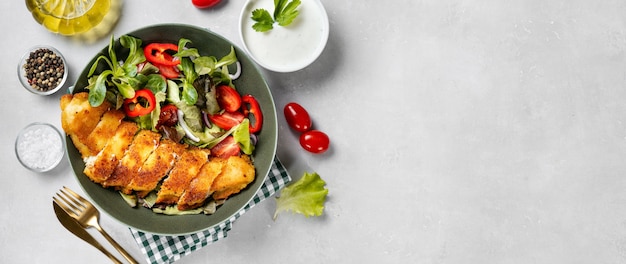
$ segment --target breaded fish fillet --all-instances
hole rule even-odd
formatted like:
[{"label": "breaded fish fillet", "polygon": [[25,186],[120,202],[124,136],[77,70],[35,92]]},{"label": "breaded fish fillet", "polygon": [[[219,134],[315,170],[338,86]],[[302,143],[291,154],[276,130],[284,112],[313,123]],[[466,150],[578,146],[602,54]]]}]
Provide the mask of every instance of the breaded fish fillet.
[{"label": "breaded fish fillet", "polygon": [[131,143],[138,130],[138,126],[133,122],[122,121],[115,134],[107,143],[102,151],[96,156],[89,159],[83,172],[93,181],[97,183],[102,183],[111,175]]},{"label": "breaded fish fillet", "polygon": [[83,159],[89,156],[90,151],[89,146],[85,144],[89,135],[97,125],[104,113],[109,110],[110,105],[107,101],[97,107],[91,107],[88,100],[88,93],[84,92],[73,95],[71,94],[62,95],[61,100],[61,122],[63,130],[68,134],[81,154]]},{"label": "breaded fish fillet", "polygon": [[204,204],[205,200],[212,194],[211,186],[216,177],[221,173],[222,169],[226,162],[226,160],[221,158],[213,158],[203,165],[196,177],[191,181],[188,187],[178,201],[178,205],[177,206],[179,210],[187,210],[196,208]]},{"label": "breaded fish fillet", "polygon": [[157,184],[168,174],[182,154],[186,150],[186,145],[176,143],[168,139],[163,139],[158,146],[148,157],[144,162],[131,182],[128,184],[127,188],[138,192],[140,197],[143,197],[156,188]]},{"label": "breaded fish fillet", "polygon": [[173,204],[177,203],[179,199],[189,185],[192,179],[196,177],[203,165],[208,161],[208,157],[210,153],[208,150],[195,147],[190,147],[183,153],[181,157],[176,163],[166,179],[163,182],[157,196],[156,204]]},{"label": "breaded fish fillet", "polygon": [[232,156],[227,159],[226,163],[221,172],[213,182],[211,188],[213,192],[212,197],[216,200],[225,199],[231,195],[238,193],[254,180],[255,176],[255,170],[249,156],[245,155],[240,156]]},{"label": "breaded fish fillet", "polygon": [[85,162],[84,174],[91,180],[106,188],[113,187],[127,194],[135,193],[142,198],[152,191],[158,190],[156,204],[161,205],[177,204],[178,210],[190,210],[203,205],[207,199],[223,200],[234,194],[238,193],[255,179],[255,169],[248,155],[209,159],[210,150],[193,147],[164,138],[158,133],[148,130],[140,130],[135,122],[123,120],[126,116],[123,111],[112,109],[111,104],[105,101],[100,107],[91,107],[88,100],[88,93],[83,92],[72,95],[61,96],[61,121],[63,129],[71,139]]},{"label": "breaded fish fillet", "polygon": [[83,154],[83,158],[96,155],[104,148],[106,144],[115,133],[122,121],[125,116],[124,112],[119,110],[111,110],[105,112],[96,126],[86,139],[82,143],[88,148],[80,152]]},{"label": "breaded fish fillet", "polygon": [[88,100],[88,93],[78,93],[74,95],[69,94],[63,95],[61,99],[62,121],[62,127],[67,134],[74,134],[78,136],[82,139],[86,138],[96,126],[104,112],[110,108],[110,104],[106,102],[97,107],[91,107]]},{"label": "breaded fish fillet", "polygon": [[105,187],[115,187],[118,189],[122,189],[125,193],[130,194],[131,190],[127,186],[138,173],[144,162],[157,147],[160,141],[161,136],[159,133],[148,130],[140,130],[132,141],[128,149],[111,175],[101,185]]}]

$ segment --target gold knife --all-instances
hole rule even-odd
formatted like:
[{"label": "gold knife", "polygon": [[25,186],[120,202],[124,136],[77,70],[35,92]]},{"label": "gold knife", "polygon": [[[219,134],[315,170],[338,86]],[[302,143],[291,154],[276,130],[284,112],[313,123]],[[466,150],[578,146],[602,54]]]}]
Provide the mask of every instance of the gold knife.
[{"label": "gold knife", "polygon": [[53,205],[55,213],[60,223],[68,230],[83,240],[92,245],[98,249],[107,256],[115,263],[122,264],[122,262],[120,261],[108,251],[92,236],[78,223],[61,208],[57,203],[53,201]]}]

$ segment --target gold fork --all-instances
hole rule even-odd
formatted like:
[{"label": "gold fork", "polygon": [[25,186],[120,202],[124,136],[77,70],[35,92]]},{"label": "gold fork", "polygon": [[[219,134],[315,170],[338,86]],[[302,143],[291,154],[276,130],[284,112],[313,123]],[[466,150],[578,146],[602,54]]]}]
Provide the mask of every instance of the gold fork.
[{"label": "gold fork", "polygon": [[59,206],[57,202],[53,201],[53,208],[58,219],[63,226],[72,233],[83,240],[97,248],[99,250],[112,260],[115,264],[122,264],[122,262],[120,261],[106,249],[83,228],[75,219],[71,217]]},{"label": "gold fork", "polygon": [[73,218],[84,228],[95,227],[127,260],[131,263],[139,263],[127,252],[111,237],[103,230],[99,223],[99,211],[88,201],[70,189],[64,186],[53,199],[65,211]]}]

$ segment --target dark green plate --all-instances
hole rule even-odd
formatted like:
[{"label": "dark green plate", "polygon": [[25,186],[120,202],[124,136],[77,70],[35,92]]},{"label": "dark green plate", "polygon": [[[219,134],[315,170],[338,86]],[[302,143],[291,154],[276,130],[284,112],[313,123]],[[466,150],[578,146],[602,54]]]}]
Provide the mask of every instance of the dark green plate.
[{"label": "dark green plate", "polygon": [[[194,215],[172,216],[157,214],[146,208],[132,208],[127,205],[118,192],[110,189],[106,189],[90,181],[83,173],[85,165],[79,153],[69,138],[66,139],[68,157],[77,179],[84,191],[95,204],[99,208],[110,216],[131,227],[144,232],[165,235],[179,235],[193,233],[210,228],[231,217],[245,206],[254,196],[261,186],[268,174],[276,152],[277,132],[276,111],[274,102],[269,87],[256,66],[243,51],[224,38],[203,28],[179,24],[162,24],[139,29],[127,34],[142,39],[143,43],[160,42],[178,43],[180,38],[190,39],[192,43],[187,45],[197,48],[201,55],[215,56],[219,58],[229,53],[232,45],[242,66],[241,76],[233,82],[241,94],[251,94],[257,98],[262,109],[264,117],[263,127],[259,135],[259,141],[253,155],[257,178],[243,191],[231,197],[212,215]],[[89,69],[99,55],[108,54],[106,46],[85,68],[76,81],[74,92],[82,91],[87,85],[87,76]],[[128,54],[118,51],[118,59],[126,58]],[[116,50],[121,50],[121,45],[116,41]]]}]

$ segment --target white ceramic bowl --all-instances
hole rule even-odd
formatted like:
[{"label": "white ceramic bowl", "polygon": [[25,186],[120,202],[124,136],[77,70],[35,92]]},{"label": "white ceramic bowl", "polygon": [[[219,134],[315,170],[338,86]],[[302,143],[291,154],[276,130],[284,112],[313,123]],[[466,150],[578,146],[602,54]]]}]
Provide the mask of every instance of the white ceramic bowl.
[{"label": "white ceramic bowl", "polygon": [[[53,94],[63,87],[68,77],[68,69],[66,61],[63,56],[59,51],[52,47],[48,46],[39,45],[31,48],[23,55],[18,64],[17,74],[20,81],[26,90],[35,94],[42,95],[48,95]],[[55,78],[60,78],[58,84],[50,89],[44,90],[37,89],[32,86],[29,82],[25,66],[32,52],[34,52],[41,49],[45,49],[49,50],[53,52],[55,56],[59,57],[62,63],[63,69],[63,73],[59,76],[55,76]]]},{"label": "white ceramic bowl", "polygon": [[329,36],[329,23],[327,14],[320,0],[302,0],[298,9],[299,13],[295,20],[290,25],[283,27],[275,23],[272,30],[265,32],[257,32],[251,27],[255,22],[252,18],[252,11],[261,8],[268,10],[271,15],[274,11],[274,0],[248,0],[244,6],[240,15],[239,30],[244,49],[257,64],[269,70],[277,72],[294,72],[303,69],[315,61],[324,50]]}]

